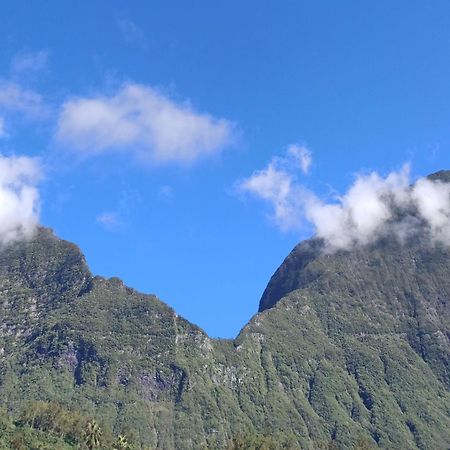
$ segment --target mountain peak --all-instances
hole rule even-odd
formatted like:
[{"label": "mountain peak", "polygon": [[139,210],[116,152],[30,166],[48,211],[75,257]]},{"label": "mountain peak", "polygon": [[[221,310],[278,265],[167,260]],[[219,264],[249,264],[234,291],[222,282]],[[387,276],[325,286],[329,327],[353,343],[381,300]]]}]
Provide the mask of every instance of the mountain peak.
[{"label": "mountain peak", "polygon": [[34,234],[30,239],[14,242],[5,247],[0,253],[0,276],[6,277],[12,283],[24,289],[31,289],[46,303],[61,302],[67,298],[72,298],[88,288],[92,275],[85,258],[79,247],[72,243],[58,238],[50,228],[38,227]]},{"label": "mountain peak", "polygon": [[433,181],[450,182],[450,170],[441,170],[427,176],[427,178]]},{"label": "mountain peak", "polygon": [[317,448],[331,440],[340,448],[353,448],[360,436],[383,448],[447,448],[450,441],[450,397],[449,346],[450,250],[417,240],[402,246],[396,239],[384,239],[371,246],[326,255],[321,239],[311,239],[298,245],[270,281],[258,313],[234,341],[211,339],[155,297],[129,289],[118,279],[93,278],[78,247],[55,236],[51,230],[40,228],[32,240],[18,242],[0,251],[0,397],[16,417],[22,417],[23,408],[38,401],[80,408],[79,412],[99,419],[106,434],[130,426],[135,444],[169,449],[226,448],[233,437],[247,431],[294,438],[292,448]]}]

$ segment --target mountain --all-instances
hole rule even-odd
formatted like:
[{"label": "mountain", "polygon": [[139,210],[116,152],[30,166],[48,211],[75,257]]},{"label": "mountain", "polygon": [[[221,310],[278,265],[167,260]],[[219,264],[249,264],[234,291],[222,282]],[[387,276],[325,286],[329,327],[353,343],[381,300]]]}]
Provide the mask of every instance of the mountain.
[{"label": "mountain", "polygon": [[[432,242],[422,231],[405,243],[387,235],[371,245],[328,254],[322,241],[315,238],[302,242],[295,248],[272,277],[260,301],[259,311],[233,340],[212,339],[152,295],[144,295],[124,285],[118,278],[107,279],[92,275],[80,250],[75,245],[60,239],[49,230],[41,227],[32,240],[7,246],[0,253],[0,403],[19,426],[39,400],[100,421],[106,439],[123,432],[138,446],[162,449],[226,448],[233,437],[248,433],[271,434],[290,443],[277,448],[327,448],[352,448],[362,438],[367,445],[387,449],[446,449],[450,447],[450,248]],[[450,171],[431,175],[442,182],[450,181]]]}]

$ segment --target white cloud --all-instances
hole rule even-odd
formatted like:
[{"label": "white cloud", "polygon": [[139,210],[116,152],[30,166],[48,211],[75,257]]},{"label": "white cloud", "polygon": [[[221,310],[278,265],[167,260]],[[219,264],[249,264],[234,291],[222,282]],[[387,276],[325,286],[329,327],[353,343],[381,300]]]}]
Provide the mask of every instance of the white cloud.
[{"label": "white cloud", "polygon": [[255,172],[248,178],[237,183],[237,191],[250,193],[266,201],[272,205],[273,211],[272,221],[283,230],[297,229],[302,227],[303,217],[303,213],[299,203],[300,199],[304,197],[310,197],[308,191],[297,181],[296,172],[299,168],[306,174],[312,161],[312,153],[305,147],[300,147],[296,145],[289,146],[285,157],[273,157],[267,167],[261,170]]},{"label": "white cloud", "polygon": [[101,225],[108,231],[113,232],[119,231],[123,226],[122,220],[117,212],[103,212],[96,217],[96,221]]},{"label": "white cloud", "polygon": [[420,179],[414,186],[412,193],[412,200],[417,206],[419,213],[426,221],[430,227],[432,236],[435,240],[447,243],[450,242],[450,183],[433,182],[428,179]]},{"label": "white cloud", "polygon": [[14,73],[27,72],[32,71],[37,72],[45,68],[47,64],[48,58],[48,52],[44,51],[38,51],[36,52],[23,52],[18,54],[13,57],[11,64],[11,69]]},{"label": "white cloud", "polygon": [[302,202],[305,216],[315,227],[317,236],[323,238],[331,248],[348,248],[354,245],[363,245],[373,241],[386,231],[385,227],[389,220],[393,218],[396,208],[405,208],[410,202],[409,189],[409,167],[405,166],[402,171],[391,173],[388,177],[383,178],[375,172],[365,175],[359,175],[354,183],[342,197],[337,198],[335,203],[327,203],[320,200],[312,193],[307,200]]},{"label": "white cloud", "polygon": [[36,186],[41,176],[41,170],[38,162],[34,159],[26,157],[8,157],[0,156],[0,245],[4,245],[13,241],[30,237],[33,233],[39,221],[39,193]]},{"label": "white cloud", "polygon": [[233,136],[233,124],[224,119],[218,119],[206,114],[196,112],[190,105],[177,103],[152,88],[137,84],[127,84],[115,95],[108,97],[78,98],[68,101],[63,105],[58,124],[57,139],[62,142],[85,154],[100,153],[111,151],[126,151],[144,160],[163,163],[189,163],[207,155],[215,154],[231,143]]},{"label": "white cloud", "polygon": [[288,147],[288,154],[295,159],[297,159],[301,169],[306,176],[309,172],[312,163],[312,155],[311,151],[307,148],[303,146],[299,146],[295,144],[293,144]]},{"label": "white cloud", "polygon": [[296,172],[276,163],[285,159],[274,158],[265,169],[258,171],[239,183],[240,190],[254,195],[266,201],[271,205],[275,222],[284,230],[301,228],[308,222],[314,226],[316,236],[324,240],[328,251],[351,248],[358,245],[366,245],[387,234],[394,234],[401,242],[425,227],[432,241],[440,242],[450,246],[450,184],[421,178],[412,185],[409,178],[409,166],[405,165],[401,171],[393,172],[384,178],[375,172],[358,175],[346,193],[327,202],[322,200],[299,182]]},{"label": "white cloud", "polygon": [[40,95],[32,90],[25,89],[16,83],[8,81],[0,81],[0,110],[11,112],[18,112],[30,118],[37,119],[45,117],[48,112]]},{"label": "white cloud", "polygon": [[278,168],[276,158],[264,169],[253,173],[252,176],[239,183],[238,188],[241,191],[250,193],[257,196],[271,204],[274,212],[273,217],[274,222],[283,230],[295,229],[301,221],[298,215],[300,211],[297,204],[297,197],[299,194],[299,190],[290,174],[282,169]]},{"label": "white cloud", "polygon": [[0,138],[3,138],[7,136],[6,130],[5,121],[3,117],[0,117]]}]

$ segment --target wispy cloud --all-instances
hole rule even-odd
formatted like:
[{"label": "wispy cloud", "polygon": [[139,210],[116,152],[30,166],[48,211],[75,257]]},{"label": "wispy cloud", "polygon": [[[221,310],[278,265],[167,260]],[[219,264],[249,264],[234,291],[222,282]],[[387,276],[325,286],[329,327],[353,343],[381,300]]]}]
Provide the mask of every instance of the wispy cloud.
[{"label": "wispy cloud", "polygon": [[106,211],[99,214],[96,218],[97,223],[99,223],[102,227],[108,231],[112,232],[116,232],[122,229],[123,223],[118,213],[111,211]]},{"label": "wispy cloud", "polygon": [[178,103],[150,87],[137,84],[125,84],[115,95],[108,97],[102,96],[87,98],[77,98],[67,101],[62,107],[56,136],[59,141],[86,155],[114,151],[125,151],[143,160],[161,163],[191,163],[202,157],[218,153],[232,142],[234,126],[227,120],[214,117],[208,114],[195,111],[188,103]]},{"label": "wispy cloud", "polygon": [[39,221],[39,193],[37,188],[37,184],[41,177],[41,169],[37,160],[26,157],[8,157],[0,156],[0,245],[4,245],[16,240],[26,238],[32,235]]},{"label": "wispy cloud", "polygon": [[358,245],[366,245],[387,234],[393,234],[401,241],[424,228],[428,231],[431,241],[444,243],[450,246],[450,184],[422,178],[412,184],[409,175],[409,166],[405,165],[401,171],[393,172],[384,177],[375,172],[357,175],[354,182],[344,194],[325,201],[304,186],[295,170],[288,169],[286,164],[279,164],[285,158],[273,158],[266,168],[255,172],[249,177],[237,183],[239,190],[260,198],[270,204],[273,212],[272,218],[282,230],[303,228],[308,222],[314,226],[316,236],[325,240],[327,250],[348,249]]},{"label": "wispy cloud", "polygon": [[123,189],[118,202],[117,207],[106,211],[104,211],[97,215],[96,222],[102,226],[106,230],[110,232],[116,232],[123,231],[128,226],[130,218],[131,217],[136,206],[142,202],[142,199],[140,195],[137,191],[128,189]]},{"label": "wispy cloud", "polygon": [[5,138],[7,135],[5,121],[3,117],[0,117],[0,138]]},{"label": "wispy cloud", "polygon": [[168,185],[164,185],[160,187],[158,191],[158,197],[161,199],[170,199],[173,195],[173,190],[172,186]]},{"label": "wispy cloud", "polygon": [[41,119],[48,116],[48,109],[43,100],[42,96],[35,91],[27,89],[12,81],[0,80],[0,111],[9,112],[15,112],[20,113],[28,118],[37,119]]},{"label": "wispy cloud", "polygon": [[308,174],[313,161],[311,152],[308,148],[304,146],[300,146],[296,144],[293,144],[288,147],[288,154],[295,159],[297,159],[301,170],[306,175]]},{"label": "wispy cloud", "polygon": [[[298,182],[296,174],[300,168],[303,172],[307,172],[312,161],[312,153],[305,147],[300,147],[296,145],[292,145],[288,147],[287,154],[283,157],[276,156],[272,158],[268,165],[263,169],[255,171],[250,177],[237,183],[236,187],[238,191],[249,193],[266,201],[273,207],[273,214],[271,218],[278,227],[285,231],[292,229],[296,229],[302,226],[302,212],[298,204],[297,198],[301,197],[304,189]],[[304,158],[308,158],[307,162]]]},{"label": "wispy cloud", "polygon": [[[24,120],[29,121],[42,121],[51,118],[51,109],[40,94],[29,87],[27,82],[20,80],[19,74],[26,72],[35,72],[44,68],[47,62],[47,52],[40,51],[33,53],[21,53],[16,55],[11,62],[11,77],[7,79],[5,78],[0,78],[0,137],[4,137],[9,136],[11,127]],[[8,130],[5,128],[8,123]]]},{"label": "wispy cloud", "polygon": [[277,166],[276,160],[272,160],[265,169],[256,171],[248,178],[238,183],[238,190],[252,194],[269,203],[273,209],[273,219],[276,225],[283,230],[296,229],[301,223],[300,211],[296,201],[296,195],[300,195],[298,191],[299,187],[295,185],[294,181],[289,173]]},{"label": "wispy cloud", "polygon": [[121,33],[126,42],[138,44],[142,46],[146,45],[146,39],[145,35],[143,31],[136,23],[129,19],[122,18],[117,21],[118,26]]},{"label": "wispy cloud", "polygon": [[47,66],[48,58],[48,51],[42,51],[30,52],[23,52],[16,54],[13,58],[11,62],[11,70],[13,73],[32,72],[38,72],[42,70]]}]

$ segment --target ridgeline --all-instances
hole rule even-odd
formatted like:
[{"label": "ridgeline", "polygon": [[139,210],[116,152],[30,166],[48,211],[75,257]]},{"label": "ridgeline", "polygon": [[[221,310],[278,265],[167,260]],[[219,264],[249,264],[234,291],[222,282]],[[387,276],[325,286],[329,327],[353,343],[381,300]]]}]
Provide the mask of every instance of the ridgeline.
[{"label": "ridgeline", "polygon": [[[78,247],[57,237],[49,230],[41,227],[33,239],[8,246],[0,252],[0,363],[0,448],[13,448],[12,440],[20,434],[24,448],[97,448],[88,444],[86,427],[95,419],[103,431],[97,447],[112,449],[117,436],[124,436],[137,448],[180,449],[258,448],[258,439],[269,439],[273,448],[364,448],[403,449],[445,449],[450,447],[450,248],[432,242],[422,233],[405,243],[386,237],[369,246],[327,254],[321,241],[313,238],[298,245],[273,276],[261,299],[259,311],[233,340],[212,339],[152,295],[144,295],[128,287],[116,278],[106,279],[92,275]],[[445,182],[448,172],[436,175]]]}]

